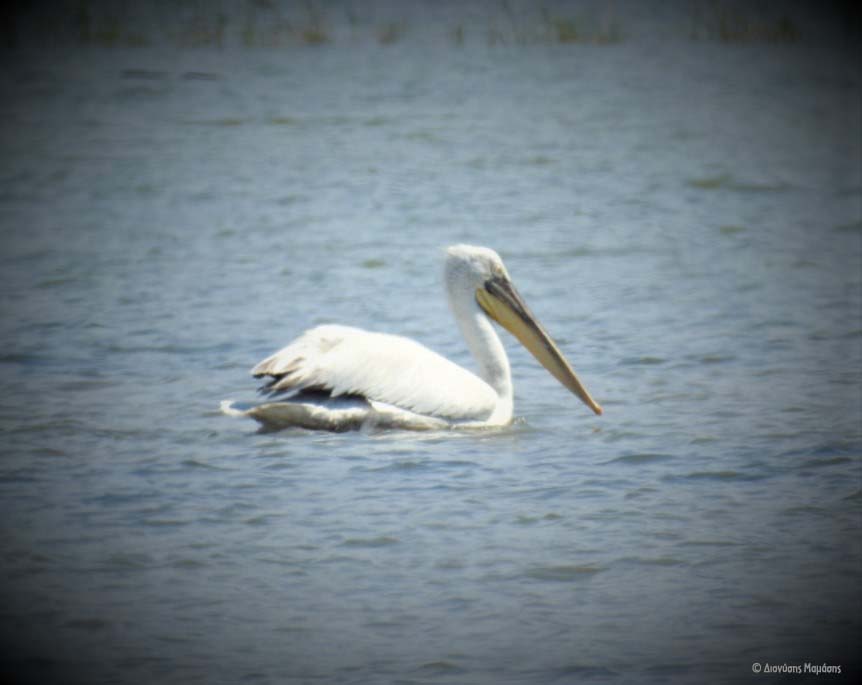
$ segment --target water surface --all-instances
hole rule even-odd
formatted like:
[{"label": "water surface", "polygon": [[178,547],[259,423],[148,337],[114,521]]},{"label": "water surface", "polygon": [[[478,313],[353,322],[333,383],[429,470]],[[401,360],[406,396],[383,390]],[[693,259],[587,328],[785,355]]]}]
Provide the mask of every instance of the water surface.
[{"label": "water surface", "polygon": [[[701,41],[500,45],[405,40],[391,45],[363,42],[261,49],[90,49],[14,61],[2,80],[0,411],[4,668],[48,681],[80,675],[86,682],[461,683],[677,682],[749,680],[752,662],[851,664],[858,644],[862,441],[862,246],[859,73],[835,46]],[[471,363],[447,310],[440,280],[443,247],[462,240],[497,248],[519,288],[606,411],[595,418],[509,338],[518,420],[505,430],[465,434],[257,434],[253,424],[220,416],[220,399],[253,399],[249,367],[311,325],[333,321],[410,335],[467,366]]]}]

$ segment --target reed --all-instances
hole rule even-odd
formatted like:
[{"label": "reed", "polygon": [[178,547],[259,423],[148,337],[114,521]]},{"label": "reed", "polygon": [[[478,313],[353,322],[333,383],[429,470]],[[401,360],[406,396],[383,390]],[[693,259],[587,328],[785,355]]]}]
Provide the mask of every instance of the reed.
[{"label": "reed", "polygon": [[[218,10],[203,0],[185,0],[172,12],[170,4],[161,6],[161,11],[140,8],[144,5],[120,4],[106,0],[72,0],[56,12],[30,16],[26,26],[14,15],[5,30],[7,44],[24,38],[52,42],[61,34],[78,44],[101,47],[139,47],[170,44],[181,47],[226,47],[271,48],[297,46],[319,46],[349,39],[353,43],[372,42],[384,47],[405,41],[409,34],[419,34],[431,27],[411,25],[405,17],[387,16],[378,8],[375,17],[364,3],[346,3],[338,10],[324,0],[245,0],[221,4]],[[451,21],[434,24],[440,38],[458,48],[469,42],[519,46],[542,45],[615,44],[625,39],[624,21],[610,4],[567,14],[565,4],[548,1],[546,5],[533,6],[501,0],[482,16],[452,15]],[[760,42],[793,43],[801,40],[805,24],[780,5],[771,9],[762,5],[749,6],[715,0],[711,3],[692,3],[687,15],[681,14],[680,37],[731,44]]]},{"label": "reed", "polygon": [[399,41],[405,32],[406,28],[404,22],[390,22],[380,27],[377,34],[377,40],[380,45],[390,45]]},{"label": "reed", "polygon": [[736,8],[732,8],[716,4],[704,12],[698,11],[692,15],[689,37],[694,40],[712,40],[724,43],[752,43],[756,42],[777,43],[796,43],[802,38],[802,32],[797,22],[787,15],[782,15],[775,17],[745,13]]}]

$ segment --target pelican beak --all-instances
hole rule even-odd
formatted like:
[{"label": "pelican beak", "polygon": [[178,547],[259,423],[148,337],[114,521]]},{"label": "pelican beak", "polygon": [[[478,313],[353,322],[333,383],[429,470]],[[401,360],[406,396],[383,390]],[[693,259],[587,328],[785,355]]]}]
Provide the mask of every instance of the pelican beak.
[{"label": "pelican beak", "polygon": [[531,312],[509,279],[502,275],[490,278],[476,292],[476,300],[486,314],[516,337],[524,346],[558,381],[576,395],[597,415],[601,415],[603,411],[601,406],[593,399],[581,383],[574,371],[557,346],[540,323]]}]

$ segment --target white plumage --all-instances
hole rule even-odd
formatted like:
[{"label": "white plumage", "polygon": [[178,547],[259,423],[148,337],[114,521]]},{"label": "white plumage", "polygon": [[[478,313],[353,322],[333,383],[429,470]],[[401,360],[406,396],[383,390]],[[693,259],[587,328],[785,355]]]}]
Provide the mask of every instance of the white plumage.
[{"label": "white plumage", "polygon": [[363,427],[425,429],[458,426],[495,426],[510,423],[513,411],[513,394],[509,362],[491,319],[510,331],[551,373],[599,415],[603,410],[586,392],[571,367],[518,295],[498,254],[487,248],[458,245],[448,248],[444,280],[453,314],[478,366],[478,375],[466,370],[410,338],[340,325],[324,325],[308,330],[285,347],[258,363],[252,370],[253,376],[270,378],[260,390],[276,399],[243,410],[226,401],[221,404],[226,414],[252,417],[271,430],[293,426],[336,431]]},{"label": "white plumage", "polygon": [[497,397],[492,388],[477,376],[417,342],[402,336],[371,332],[343,325],[324,325],[309,330],[284,348],[257,364],[251,372],[256,376],[272,376],[274,381],[266,388],[270,391],[321,389],[329,391],[332,396],[353,395],[392,405],[420,414],[453,420],[475,420],[490,414],[496,405]]}]

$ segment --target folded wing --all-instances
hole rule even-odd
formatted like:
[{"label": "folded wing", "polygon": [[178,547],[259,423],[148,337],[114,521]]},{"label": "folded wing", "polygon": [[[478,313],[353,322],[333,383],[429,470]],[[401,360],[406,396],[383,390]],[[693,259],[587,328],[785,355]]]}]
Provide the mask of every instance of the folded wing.
[{"label": "folded wing", "polygon": [[355,395],[424,415],[454,420],[482,420],[491,414],[496,406],[497,396],[493,389],[477,376],[422,345],[408,338],[337,325],[325,325],[308,330],[288,345],[255,366],[251,373],[256,377],[269,377],[270,381],[260,389],[269,394],[308,392],[325,392],[332,396]]}]

